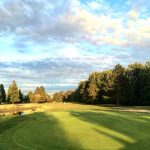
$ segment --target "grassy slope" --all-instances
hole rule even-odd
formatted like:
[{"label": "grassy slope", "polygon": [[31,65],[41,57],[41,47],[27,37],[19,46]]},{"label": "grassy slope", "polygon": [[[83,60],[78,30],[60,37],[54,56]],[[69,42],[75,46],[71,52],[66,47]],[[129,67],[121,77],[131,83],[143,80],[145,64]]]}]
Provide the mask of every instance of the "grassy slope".
[{"label": "grassy slope", "polygon": [[109,109],[106,107],[79,105],[56,104],[52,106],[52,109],[48,109],[44,112],[36,112],[36,113],[18,117],[0,117],[0,150],[13,150],[11,149],[20,150],[53,150],[57,149],[66,150],[92,149],[99,150],[142,150],[148,150],[150,146],[149,142],[150,140],[150,113],[121,112]]}]

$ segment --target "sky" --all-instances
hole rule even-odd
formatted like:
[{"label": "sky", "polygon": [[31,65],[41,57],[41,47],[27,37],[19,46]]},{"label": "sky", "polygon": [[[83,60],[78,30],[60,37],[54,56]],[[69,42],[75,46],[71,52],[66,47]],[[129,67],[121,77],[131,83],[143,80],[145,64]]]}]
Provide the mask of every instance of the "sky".
[{"label": "sky", "polygon": [[49,93],[51,93],[62,90],[75,89],[80,81],[87,79],[91,72],[112,69],[115,65],[119,63],[126,67],[129,63],[139,62],[143,63],[150,60],[150,0],[0,0],[0,83],[4,83],[6,90],[13,80],[16,80],[19,87],[25,93],[30,90],[34,90],[38,86],[44,86]]}]

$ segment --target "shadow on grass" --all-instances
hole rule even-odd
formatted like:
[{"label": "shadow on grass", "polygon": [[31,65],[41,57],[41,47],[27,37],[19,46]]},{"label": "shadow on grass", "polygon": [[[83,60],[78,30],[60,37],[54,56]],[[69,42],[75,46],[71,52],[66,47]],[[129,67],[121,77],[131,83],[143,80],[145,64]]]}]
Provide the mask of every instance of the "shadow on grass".
[{"label": "shadow on grass", "polygon": [[71,140],[66,134],[66,133],[63,129],[62,125],[60,123],[57,118],[50,114],[48,115],[44,113],[33,113],[35,114],[20,116],[14,116],[1,122],[0,123],[0,130],[1,134],[0,139],[0,150],[6,150],[4,149],[11,150],[13,149],[18,150],[30,149],[39,150],[67,150],[77,150],[82,149],[80,144],[76,141]]},{"label": "shadow on grass", "polygon": [[14,127],[18,125],[22,122],[26,120],[27,116],[14,116],[7,118],[4,120],[0,122],[0,134],[2,134],[6,132],[8,130],[9,130]]},{"label": "shadow on grass", "polygon": [[[124,147],[119,150],[149,150],[150,146],[150,122],[145,118],[140,117],[145,114],[140,115],[135,113],[131,114],[131,117],[129,112],[127,113],[123,113],[117,112],[115,113],[110,111],[108,114],[108,111],[94,112],[90,112],[84,111],[86,112],[79,112],[73,111],[72,110],[71,115],[81,120],[97,126],[94,128],[93,126],[93,130],[97,132],[97,134],[101,134],[122,144]],[[107,129],[107,133],[106,130],[102,130],[103,128]],[[101,128],[95,128],[97,127],[103,127]],[[108,140],[108,144],[109,146],[109,142]]]},{"label": "shadow on grass", "polygon": [[[110,110],[112,109],[108,110],[110,109],[106,110],[108,109],[103,110],[97,109],[92,109],[93,111],[102,112],[108,114],[110,114],[114,116],[119,119],[123,119],[139,122],[143,122],[141,123],[146,122],[149,124],[150,122],[150,113],[148,112],[134,112],[122,111],[124,110],[120,111],[119,111],[116,109],[112,110],[114,109]],[[143,117],[146,115],[148,117]]]},{"label": "shadow on grass", "polygon": [[[74,141],[68,137],[66,131],[64,131],[64,128],[57,118],[57,117],[51,114],[39,113],[33,113],[35,114],[20,116],[14,116],[5,120],[0,123],[0,149],[5,150],[5,149],[10,150],[14,149],[17,150],[31,149],[38,150],[78,150],[83,149],[81,145],[83,143],[78,143],[78,140]],[[70,114],[74,117],[80,120],[97,126],[91,126],[92,130],[96,131],[96,133],[105,136],[118,142],[125,146],[119,150],[149,150],[150,144],[149,145],[150,137],[150,123],[147,118],[143,118],[144,114],[146,116],[148,115],[143,113],[142,114],[138,113],[120,112],[102,111],[98,112],[94,111],[71,111]],[[103,128],[98,128],[101,126]],[[109,146],[109,140],[108,143]],[[83,130],[85,129],[80,129]],[[84,137],[87,138],[89,137]]]}]

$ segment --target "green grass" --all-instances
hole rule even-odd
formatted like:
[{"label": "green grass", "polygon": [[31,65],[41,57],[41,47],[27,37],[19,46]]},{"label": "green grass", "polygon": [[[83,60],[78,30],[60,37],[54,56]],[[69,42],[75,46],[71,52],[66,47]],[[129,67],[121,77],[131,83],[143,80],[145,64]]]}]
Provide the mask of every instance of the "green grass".
[{"label": "green grass", "polygon": [[79,109],[78,107],[66,109],[67,104],[63,110],[64,105],[63,106],[52,110],[47,111],[43,112],[38,112],[33,114],[21,116],[16,116],[0,117],[0,150],[64,150],[123,150],[150,150],[150,113],[121,112],[102,107],[94,106],[79,105]]}]

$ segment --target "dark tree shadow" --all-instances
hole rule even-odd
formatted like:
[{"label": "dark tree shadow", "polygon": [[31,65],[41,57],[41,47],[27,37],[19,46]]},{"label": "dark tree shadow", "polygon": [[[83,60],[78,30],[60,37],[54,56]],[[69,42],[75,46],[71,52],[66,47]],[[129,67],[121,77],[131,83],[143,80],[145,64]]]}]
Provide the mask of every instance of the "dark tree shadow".
[{"label": "dark tree shadow", "polygon": [[[82,149],[82,147],[78,141],[74,141],[69,138],[68,137],[63,129],[62,125],[60,123],[57,119],[57,118],[52,115],[48,115],[44,113],[33,113],[35,114],[20,116],[15,116],[12,118],[7,119],[1,122],[0,123],[0,131],[1,133],[0,140],[3,139],[0,142],[0,150],[6,150],[4,149],[11,150],[13,149],[18,150],[30,149],[39,150],[78,150]],[[1,144],[1,142],[5,142],[7,144]],[[15,138],[15,143],[14,141]]]},{"label": "dark tree shadow", "polygon": [[[96,111],[102,113],[106,113],[107,115],[107,113],[112,115],[119,119],[123,119],[139,122],[145,122],[150,123],[150,118],[144,118],[143,115],[147,115],[147,116],[149,115],[150,117],[150,113],[148,112],[132,112],[124,111],[125,110],[120,111],[111,109],[113,110],[110,109],[110,110],[105,109],[107,110],[93,109],[91,110]],[[129,114],[130,112],[130,117],[129,118]]]},{"label": "dark tree shadow", "polygon": [[21,123],[27,119],[27,116],[11,116],[13,117],[6,118],[4,121],[0,122],[0,134],[2,134],[6,132],[8,130],[9,130],[14,127],[17,126]]},{"label": "dark tree shadow", "polygon": [[86,112],[79,112],[73,111],[72,110],[71,115],[83,121],[100,126],[104,127],[113,131],[121,134],[132,139],[134,139],[134,142],[129,142],[118,137],[110,133],[100,130],[96,128],[93,128],[93,130],[97,131],[97,134],[105,135],[105,136],[110,138],[124,145],[124,147],[119,150],[149,150],[150,148],[150,121],[148,121],[148,119],[141,117],[145,114],[135,113],[133,113],[133,115],[131,111],[131,115],[129,118],[129,112],[120,112],[113,112],[113,113],[108,111],[94,112],[95,111],[91,112],[84,111]]}]

